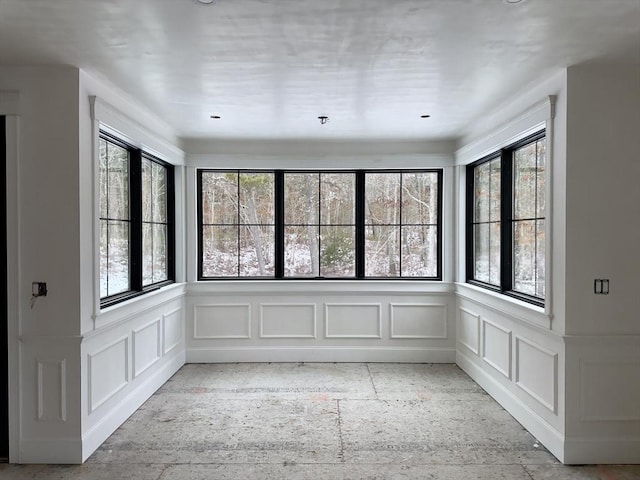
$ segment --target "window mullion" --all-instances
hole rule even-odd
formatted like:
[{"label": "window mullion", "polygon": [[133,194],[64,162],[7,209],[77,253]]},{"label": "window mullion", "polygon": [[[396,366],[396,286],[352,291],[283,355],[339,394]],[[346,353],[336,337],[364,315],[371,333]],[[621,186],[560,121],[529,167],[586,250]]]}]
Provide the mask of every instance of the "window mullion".
[{"label": "window mullion", "polygon": [[274,198],[275,205],[274,220],[275,224],[274,227],[275,243],[274,262],[275,278],[281,279],[284,278],[284,235],[285,231],[284,222],[284,173],[281,169],[274,172],[274,189],[275,187]]},{"label": "window mullion", "polygon": [[355,274],[358,279],[364,278],[365,274],[365,214],[365,171],[356,171],[355,184],[355,270]]},{"label": "window mullion", "polygon": [[513,276],[512,270],[513,260],[513,245],[512,241],[513,233],[513,163],[512,158],[513,154],[513,150],[503,150],[501,153],[501,167],[502,171],[501,184],[501,252],[500,287],[503,292],[512,290]]},{"label": "window mullion", "polygon": [[130,271],[131,281],[131,290],[136,291],[142,290],[142,192],[141,169],[142,160],[140,151],[136,149],[129,150],[130,166],[130,245],[131,267]]}]

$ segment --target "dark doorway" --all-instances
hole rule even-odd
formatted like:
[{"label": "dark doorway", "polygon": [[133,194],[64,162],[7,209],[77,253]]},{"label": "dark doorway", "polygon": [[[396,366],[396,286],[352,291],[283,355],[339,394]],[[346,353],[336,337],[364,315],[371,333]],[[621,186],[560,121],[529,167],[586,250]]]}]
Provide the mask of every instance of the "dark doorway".
[{"label": "dark doorway", "polygon": [[0,361],[0,462],[7,462],[9,455],[9,426],[8,403],[8,336],[7,263],[7,200],[6,177],[6,116],[0,116],[0,244]]}]

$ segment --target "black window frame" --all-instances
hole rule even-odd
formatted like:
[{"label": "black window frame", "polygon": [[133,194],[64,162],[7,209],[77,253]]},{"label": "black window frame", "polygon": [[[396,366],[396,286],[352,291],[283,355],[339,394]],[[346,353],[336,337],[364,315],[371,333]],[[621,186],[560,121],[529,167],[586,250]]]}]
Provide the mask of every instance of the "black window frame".
[{"label": "black window frame", "polygon": [[[130,223],[129,238],[129,273],[130,289],[124,292],[100,298],[100,308],[103,309],[159,289],[175,282],[175,174],[173,165],[142,149],[133,145],[106,131],[99,130],[99,139],[109,142],[127,150],[129,154],[129,219]],[[167,279],[154,283],[143,285],[143,248],[142,233],[143,229],[142,208],[142,162],[144,158],[160,165],[166,169],[167,179]]]},{"label": "black window frame", "polygon": [[[466,224],[465,247],[466,259],[465,266],[466,282],[543,308],[545,304],[545,298],[527,294],[514,290],[513,266],[514,244],[513,239],[514,213],[514,196],[513,169],[514,153],[521,148],[546,138],[546,130],[542,129],[520,140],[467,165],[466,170],[466,201],[465,210]],[[500,187],[500,284],[496,285],[478,280],[474,278],[475,266],[474,233],[475,183],[474,169],[479,166],[500,158],[501,177]],[[546,221],[546,214],[542,218]]]},{"label": "black window frame", "polygon": [[[444,170],[439,168],[390,169],[260,169],[198,168],[196,172],[197,234],[198,255],[197,262],[197,281],[255,281],[266,280],[270,281],[305,280],[333,280],[342,281],[365,280],[369,281],[382,280],[421,281],[441,281],[443,273],[443,228],[442,224],[443,198],[443,182]],[[437,174],[437,230],[437,274],[432,277],[402,276],[385,277],[379,276],[365,276],[365,175],[368,173],[433,173]],[[271,276],[203,276],[203,225],[202,202],[202,176],[203,172],[248,173],[274,173],[274,215],[275,219],[274,244],[275,274]],[[317,276],[284,276],[284,233],[285,229],[284,180],[285,174],[296,174],[298,173],[314,174],[355,173],[355,275],[347,277],[333,276],[329,277]]]}]

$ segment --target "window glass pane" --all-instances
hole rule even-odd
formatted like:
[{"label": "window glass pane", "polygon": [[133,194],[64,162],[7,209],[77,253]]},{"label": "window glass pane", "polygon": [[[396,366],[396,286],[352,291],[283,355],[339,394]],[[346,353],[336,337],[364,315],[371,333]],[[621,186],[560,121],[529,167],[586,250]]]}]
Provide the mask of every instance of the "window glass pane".
[{"label": "window glass pane", "polygon": [[373,277],[396,277],[400,276],[400,227],[378,226],[366,226],[365,233],[365,275]]},{"label": "window glass pane", "polygon": [[536,142],[537,148],[537,174],[536,185],[537,189],[536,210],[536,218],[545,218],[545,209],[546,177],[546,143],[544,139],[542,139]]},{"label": "window glass pane", "polygon": [[403,277],[433,277],[437,275],[437,227],[431,226],[402,226],[402,269],[401,273]]},{"label": "window glass pane", "polygon": [[489,199],[489,221],[499,221],[501,217],[501,162],[499,158],[490,162],[490,166]]},{"label": "window glass pane", "polygon": [[203,237],[202,242],[203,247],[202,258],[202,272],[204,277],[213,277],[238,276],[238,230],[237,226],[202,226],[202,233]]},{"label": "window glass pane", "polygon": [[142,197],[142,221],[147,222],[152,221],[153,217],[153,173],[152,162],[147,159],[142,159],[141,179]]},{"label": "window glass pane", "polygon": [[490,279],[490,224],[482,223],[473,226],[474,230],[473,242],[474,252],[474,274],[473,278],[478,281],[489,283]]},{"label": "window glass pane", "polygon": [[322,173],[321,178],[320,209],[320,223],[324,225],[351,224],[355,223],[355,174],[351,173]]},{"label": "window glass pane", "polygon": [[319,192],[319,175],[316,173],[288,173],[284,175],[285,190],[284,192],[285,214],[285,224],[290,225],[319,224],[319,202],[318,198]]},{"label": "window glass pane", "polygon": [[433,172],[418,172],[414,173],[402,173],[402,222],[404,225],[411,224],[436,224],[437,220],[438,196],[437,173]]},{"label": "window glass pane", "polygon": [[530,219],[535,218],[536,210],[536,179],[537,175],[536,164],[536,144],[535,142],[518,149],[514,152],[513,169],[513,180],[514,210],[513,215],[514,219]]},{"label": "window glass pane", "polygon": [[318,227],[312,225],[308,226],[291,226],[285,227],[284,252],[284,275],[290,277],[315,277],[319,276],[319,242]]},{"label": "window glass pane", "polygon": [[112,295],[130,290],[130,278],[129,265],[130,261],[129,242],[129,226],[128,222],[118,221],[108,221],[107,224],[107,276],[107,296]]},{"label": "window glass pane", "polygon": [[489,221],[489,198],[490,189],[491,185],[490,180],[491,162],[487,162],[474,167],[474,222],[485,222]]},{"label": "window glass pane", "polygon": [[108,171],[107,176],[107,218],[125,220],[129,219],[129,175],[128,154],[127,150],[113,144],[109,143],[107,147],[107,167]]},{"label": "window glass pane", "polygon": [[537,273],[536,262],[536,220],[527,220],[514,222],[513,237],[513,247],[514,245],[513,258],[514,270],[513,277],[513,289],[518,292],[530,295],[536,295],[536,277]]},{"label": "window glass pane", "polygon": [[378,225],[397,225],[400,221],[400,173],[366,173],[365,178],[365,223],[369,225],[373,224]]},{"label": "window glass pane", "polygon": [[243,226],[240,231],[240,270],[239,275],[252,277],[265,276],[274,276],[275,272],[274,267],[274,227],[270,226],[265,226],[251,225],[249,226]]},{"label": "window glass pane", "polygon": [[240,217],[241,223],[248,224],[274,224],[274,213],[275,209],[274,202],[274,175],[270,173],[240,173]]},{"label": "window glass pane", "polygon": [[100,194],[99,200],[100,218],[108,218],[108,166],[107,143],[104,139],[100,139],[99,144],[99,183],[100,189],[99,196]]},{"label": "window glass pane", "polygon": [[167,168],[155,162],[152,162],[152,198],[153,210],[152,221],[162,223],[167,222]]},{"label": "window glass pane", "polygon": [[100,297],[106,297],[108,294],[108,220],[100,220]]},{"label": "window glass pane", "polygon": [[152,279],[153,283],[163,281],[168,279],[168,257],[167,226],[164,224],[153,224],[153,277]]},{"label": "window glass pane", "polygon": [[320,269],[322,277],[351,277],[355,276],[355,227],[333,226],[323,226],[321,229],[321,238]]},{"label": "window glass pane", "polygon": [[142,267],[143,285],[148,285],[153,283],[154,267],[154,248],[153,225],[149,223],[143,223],[142,228],[143,255],[142,258]]},{"label": "window glass pane", "polygon": [[203,224],[236,224],[238,221],[238,174],[231,172],[202,172],[202,220]]},{"label": "window glass pane", "polygon": [[536,223],[536,272],[535,276],[536,288],[536,296],[543,298],[545,298],[545,232],[546,226],[544,220],[538,220]]},{"label": "window glass pane", "polygon": [[488,282],[499,287],[500,283],[500,273],[501,259],[500,252],[501,240],[500,222],[489,223],[489,277]]}]

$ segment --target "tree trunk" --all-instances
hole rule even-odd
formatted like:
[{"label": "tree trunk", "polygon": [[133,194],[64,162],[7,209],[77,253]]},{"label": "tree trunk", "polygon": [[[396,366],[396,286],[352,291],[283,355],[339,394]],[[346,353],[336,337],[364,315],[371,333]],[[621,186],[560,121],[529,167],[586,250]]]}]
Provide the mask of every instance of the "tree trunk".
[{"label": "tree trunk", "polygon": [[248,209],[250,229],[251,234],[255,248],[259,271],[261,276],[265,274],[266,271],[262,245],[261,231],[258,225],[258,221],[255,203],[255,190],[252,188],[248,197]]},{"label": "tree trunk", "polygon": [[318,239],[317,215],[316,204],[313,200],[314,195],[313,186],[313,182],[311,182],[309,177],[306,177],[306,198],[308,209],[308,215],[307,219],[308,223],[308,230],[310,253],[312,273],[312,276],[316,277],[319,276],[319,262]]}]

